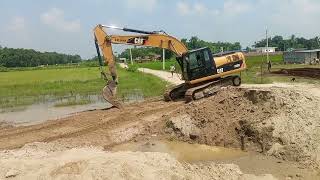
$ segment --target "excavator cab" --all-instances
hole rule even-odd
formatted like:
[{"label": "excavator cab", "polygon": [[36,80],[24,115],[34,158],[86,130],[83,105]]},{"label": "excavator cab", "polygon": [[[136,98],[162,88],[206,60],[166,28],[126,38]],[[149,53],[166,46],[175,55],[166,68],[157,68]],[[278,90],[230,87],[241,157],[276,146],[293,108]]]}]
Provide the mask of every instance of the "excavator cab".
[{"label": "excavator cab", "polygon": [[212,75],[216,74],[216,70],[211,51],[209,48],[205,47],[205,48],[198,49],[190,51],[186,53],[182,56],[182,62],[180,58],[180,61],[182,65],[183,76],[186,81],[190,81],[193,80]]}]

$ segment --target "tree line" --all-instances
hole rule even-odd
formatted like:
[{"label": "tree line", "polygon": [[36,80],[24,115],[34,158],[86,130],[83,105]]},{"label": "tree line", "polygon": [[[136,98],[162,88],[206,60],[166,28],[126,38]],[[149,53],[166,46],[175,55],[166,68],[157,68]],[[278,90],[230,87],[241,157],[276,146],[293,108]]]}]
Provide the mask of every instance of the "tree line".
[{"label": "tree line", "polygon": [[[279,51],[286,51],[294,49],[309,49],[307,50],[315,49],[319,49],[320,47],[320,38],[318,37],[316,37],[308,39],[301,37],[296,37],[295,35],[291,35],[290,38],[285,39],[281,36],[277,35],[273,37],[271,37],[268,39],[270,48],[271,47],[277,47]],[[266,45],[266,38],[257,42],[252,46],[254,47],[265,47]]]},{"label": "tree line", "polygon": [[[32,49],[18,49],[3,47],[0,46],[0,66],[7,67],[34,67],[42,65],[69,64],[67,63],[78,63],[82,61],[81,57],[78,55],[72,55],[64,54],[53,52],[42,52],[36,51]],[[269,38],[269,46],[277,47],[279,51],[286,51],[292,49],[316,49],[320,48],[320,38],[318,37],[308,39],[301,37],[297,37],[293,35],[289,38],[286,39],[281,36],[277,35]],[[189,39],[181,39],[181,42],[183,42],[189,50],[196,49],[204,47],[209,47],[213,53],[217,53],[223,51],[228,51],[241,50],[241,44],[238,42],[233,43],[227,42],[210,42],[202,40],[195,36],[194,36]],[[159,48],[147,47],[136,48],[132,48],[132,54],[133,58],[158,55],[162,55],[162,49]],[[255,42],[252,47],[266,47],[266,39],[262,39],[262,40]],[[116,57],[121,57],[129,59],[130,57],[129,49],[126,49]],[[167,59],[173,58],[174,54],[170,51],[165,51],[165,55]],[[96,60],[95,56],[92,60]],[[252,48],[247,47],[248,50]]]},{"label": "tree line", "polygon": [[210,42],[202,40],[195,36],[194,36],[189,39],[189,40],[185,38],[180,41],[183,42],[189,50],[196,49],[204,47],[209,47],[212,52],[213,53],[217,53],[223,51],[232,51],[241,50],[241,46],[240,42],[231,43],[229,42],[219,42],[221,41],[215,42]]},{"label": "tree line", "polygon": [[81,62],[81,57],[78,55],[70,55],[53,52],[42,52],[36,51],[32,49],[20,49],[8,48],[4,47],[3,49],[0,45],[0,67],[30,67],[34,67],[42,65],[50,65],[61,64],[76,63]]}]

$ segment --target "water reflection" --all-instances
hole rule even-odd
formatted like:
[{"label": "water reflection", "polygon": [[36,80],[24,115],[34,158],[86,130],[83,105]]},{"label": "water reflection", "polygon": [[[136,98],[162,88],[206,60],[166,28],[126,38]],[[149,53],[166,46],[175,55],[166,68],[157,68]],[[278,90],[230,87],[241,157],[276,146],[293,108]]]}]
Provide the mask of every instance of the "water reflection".
[{"label": "water reflection", "polygon": [[[23,125],[28,125],[37,124],[49,120],[53,120],[63,118],[74,114],[75,113],[91,110],[100,109],[110,108],[112,106],[105,101],[102,95],[72,95],[68,96],[59,97],[47,96],[40,96],[35,98],[37,103],[31,103],[31,105],[11,107],[4,108],[0,109],[0,122],[5,122],[16,126]],[[141,90],[136,89],[124,94],[119,100],[126,104],[128,103],[139,102],[144,100],[143,94]],[[31,102],[35,101],[32,97],[23,97]],[[10,101],[21,101],[21,99],[14,98]],[[24,102],[26,99],[23,99]]]}]

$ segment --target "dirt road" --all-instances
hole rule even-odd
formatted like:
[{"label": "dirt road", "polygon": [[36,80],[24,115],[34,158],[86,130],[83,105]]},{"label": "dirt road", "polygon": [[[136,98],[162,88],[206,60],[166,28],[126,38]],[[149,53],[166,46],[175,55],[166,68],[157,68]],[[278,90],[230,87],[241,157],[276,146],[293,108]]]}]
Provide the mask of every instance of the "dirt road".
[{"label": "dirt road", "polygon": [[[234,88],[230,87],[221,89],[215,96],[187,104],[183,102],[172,102],[168,103],[158,100],[127,105],[122,111],[117,109],[99,110],[84,112],[59,120],[47,122],[37,125],[22,127],[11,127],[3,125],[0,132],[0,160],[0,170],[6,174],[0,174],[0,179],[9,174],[25,175],[30,171],[23,169],[31,159],[37,159],[40,164],[48,164],[49,169],[45,175],[54,177],[67,174],[71,176],[85,174],[84,168],[95,169],[94,164],[98,167],[105,167],[101,164],[117,161],[122,162],[123,158],[132,157],[135,163],[138,158],[151,156],[156,159],[150,161],[144,160],[142,164],[147,162],[152,164],[161,161],[161,165],[155,165],[151,167],[166,167],[166,157],[161,155],[131,154],[109,154],[102,149],[108,150],[115,145],[127,142],[149,142],[153,140],[173,140],[235,148],[243,148],[252,153],[259,152],[266,156],[253,160],[248,160],[242,165],[243,161],[239,159],[225,162],[239,164],[248,174],[272,174],[278,178],[305,179],[320,178],[318,172],[320,162],[319,158],[320,150],[320,114],[319,110],[320,104],[320,87],[306,84],[274,84],[272,85],[245,85],[240,88]],[[221,173],[228,172],[226,177],[235,177],[230,179],[237,179],[244,176],[237,166],[233,167],[216,165],[202,166],[200,171]],[[117,168],[112,171],[122,174],[135,175],[145,167],[137,165],[133,167],[122,164],[125,170]],[[173,168],[180,168],[178,177],[188,177],[183,175],[195,172],[187,170],[195,167],[176,164]],[[28,145],[20,150],[8,150],[22,147],[26,144],[34,142],[49,142],[54,144],[52,145]],[[78,157],[69,158],[63,155],[73,153],[86,157],[86,153],[94,159],[85,159]],[[58,159],[64,157],[63,164],[51,163],[45,159]],[[97,162],[95,161],[95,152],[104,157],[110,157]],[[250,162],[258,163],[259,169],[250,168]],[[99,151],[84,150],[87,146],[99,148]],[[158,173],[165,171],[153,169],[151,174]],[[269,156],[275,157],[269,163],[265,163]],[[39,167],[34,165],[33,173],[38,172]],[[152,176],[144,175],[145,179]],[[25,164],[20,167],[17,163]],[[47,146],[53,147],[46,150]],[[102,177],[111,172],[106,172]]]},{"label": "dirt road", "polygon": [[[164,71],[158,70],[154,70],[146,68],[138,68],[138,71],[149,74],[151,74],[160,78],[175,85],[178,85],[184,83],[183,79],[182,81],[181,79],[181,75],[177,73],[174,73],[172,77],[172,75],[171,72]],[[123,63],[119,63],[120,67],[125,68],[126,68],[126,65]]]},{"label": "dirt road", "polygon": [[174,73],[172,77],[172,74],[170,72],[155,70],[150,69],[146,68],[139,68],[138,70],[141,72],[150,74],[154,75],[158,77],[175,85],[178,85],[184,83],[183,79],[182,81],[181,79],[181,75],[177,73]]}]

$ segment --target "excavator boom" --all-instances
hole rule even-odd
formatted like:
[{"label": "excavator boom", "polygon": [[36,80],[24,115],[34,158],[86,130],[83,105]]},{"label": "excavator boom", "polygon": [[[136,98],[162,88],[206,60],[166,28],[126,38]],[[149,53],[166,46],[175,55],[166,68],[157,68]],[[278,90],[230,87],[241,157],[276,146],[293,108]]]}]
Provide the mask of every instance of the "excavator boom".
[{"label": "excavator boom", "polygon": [[[112,26],[105,26],[98,24],[94,29],[94,37],[102,75],[107,82],[107,85],[103,89],[103,95],[104,99],[114,106],[121,108],[121,104],[116,99],[116,91],[118,80],[116,69],[115,61],[112,50],[112,44],[123,44],[139,46],[143,46],[156,47],[165,49],[169,50],[173,52],[178,56],[182,56],[182,54],[188,51],[185,45],[177,39],[173,37],[166,34],[161,34],[161,31],[155,32],[151,32],[126,28],[120,28]],[[139,35],[131,35],[127,36],[117,35],[108,35],[106,31],[107,28],[111,28],[120,30],[128,32],[139,33]],[[102,69],[103,63],[100,52],[100,48],[101,49],[104,59],[109,69],[111,79],[108,78],[108,74]]]}]

